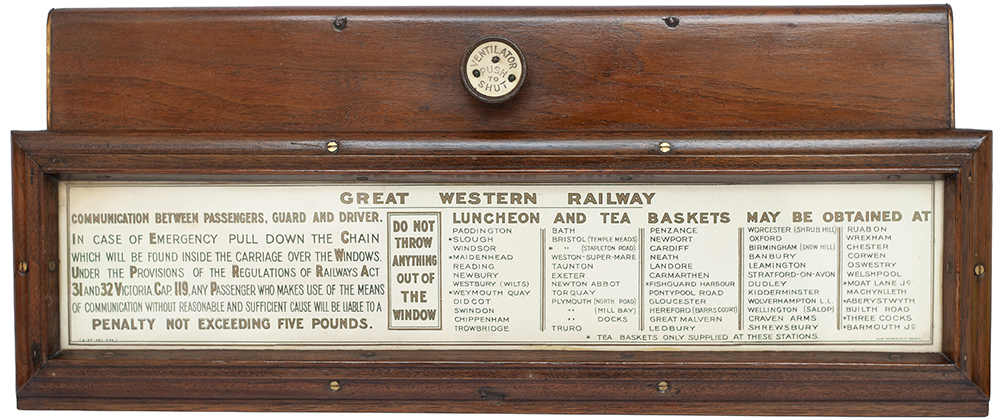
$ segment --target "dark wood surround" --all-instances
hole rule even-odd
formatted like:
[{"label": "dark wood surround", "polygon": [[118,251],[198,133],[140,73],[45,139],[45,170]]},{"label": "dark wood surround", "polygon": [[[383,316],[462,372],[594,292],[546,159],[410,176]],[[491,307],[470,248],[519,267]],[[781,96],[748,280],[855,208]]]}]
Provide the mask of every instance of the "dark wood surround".
[{"label": "dark wood surround", "polygon": [[[54,10],[50,17],[49,131],[210,131],[239,132],[304,131],[571,131],[890,129],[944,129],[953,126],[949,11],[942,6],[919,7],[807,8],[517,9],[232,9],[223,11],[187,10]],[[461,60],[470,43],[488,34],[502,34],[517,43],[525,54],[529,75],[520,94],[499,105],[482,103],[466,93],[458,73]],[[347,17],[345,29],[339,31],[331,24],[338,17]],[[678,27],[668,28],[663,18],[678,17]]]},{"label": "dark wood surround", "polygon": [[[991,264],[991,132],[953,129],[950,10],[943,7],[576,9],[268,9],[54,10],[50,16],[49,130],[12,133],[17,398],[20,409],[406,411],[832,415],[913,415],[986,416],[989,392]],[[945,184],[942,352],[938,353],[441,350],[65,350],[60,348],[58,256],[58,182],[74,180],[158,180],[376,182],[588,182],[611,183],[877,181],[942,179]],[[463,90],[458,64],[469,43],[494,33],[517,41],[531,70],[517,97],[499,105],[481,103]],[[348,18],[340,31],[331,24],[338,17]],[[338,141],[338,153],[327,152],[328,141]],[[680,19],[676,28],[664,24],[668,16]],[[670,142],[671,153],[661,153],[659,143]],[[334,379],[342,384],[339,393],[328,389]],[[987,268],[980,277],[972,269],[980,263]]]}]

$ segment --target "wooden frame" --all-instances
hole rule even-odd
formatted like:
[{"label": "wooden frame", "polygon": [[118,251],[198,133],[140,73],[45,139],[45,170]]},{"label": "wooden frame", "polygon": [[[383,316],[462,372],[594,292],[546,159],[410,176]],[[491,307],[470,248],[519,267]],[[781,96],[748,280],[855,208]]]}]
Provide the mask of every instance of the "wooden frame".
[{"label": "wooden frame", "polygon": [[[574,412],[832,414],[985,415],[989,385],[989,320],[976,315],[990,312],[990,274],[974,276],[972,266],[989,263],[990,134],[977,131],[744,133],[676,133],[649,140],[623,134],[615,141],[551,139],[527,142],[461,139],[424,140],[412,135],[422,147],[387,148],[385,141],[370,139],[340,140],[342,150],[333,156],[324,150],[328,138],[309,135],[232,137],[207,133],[177,136],[167,142],[155,135],[15,133],[16,260],[28,262],[28,270],[17,275],[19,405],[24,408],[329,410]],[[752,173],[755,180],[865,180],[945,178],[946,182],[944,333],[942,354],[714,352],[419,351],[58,351],[58,274],[45,268],[56,259],[56,186],[59,179],[273,179],[277,176],[337,181],[418,179],[423,181],[488,178],[561,180],[586,178],[606,182],[654,182],[707,171],[719,178]],[[656,148],[662,139],[673,143],[677,155],[663,156]],[[326,388],[331,380],[341,381],[343,390],[334,394]],[[671,391],[662,394],[655,389],[660,380],[669,382]],[[304,160],[311,162],[308,170],[298,169]],[[579,145],[567,156],[566,144]],[[397,140],[390,145],[411,145]]]},{"label": "wooden frame", "polygon": [[[361,95],[352,108],[331,108],[340,119],[313,113],[293,115],[281,110],[297,104],[267,105],[270,96],[213,110],[196,98],[202,93],[152,87],[155,83],[198,80],[192,69],[169,48],[137,55],[135,39],[120,32],[129,26],[141,34],[174,22],[180,31],[149,35],[152,40],[174,39],[193,28],[248,30],[226,39],[253,37],[259,21],[279,25],[344,14],[366,37],[377,31],[385,10],[230,10],[207,20],[196,11],[55,11],[51,17],[50,131],[13,133],[15,305],[18,406],[27,409],[287,410],[842,415],[987,415],[989,388],[991,264],[991,132],[953,129],[948,54],[949,9],[928,7],[901,10],[874,8],[831,9],[795,10],[518,10],[540,24],[607,15],[606,31],[678,13],[683,22],[710,22],[746,21],[777,31],[782,26],[823,45],[839,21],[868,35],[910,37],[909,61],[875,77],[855,68],[871,59],[858,56],[849,65],[829,67],[824,47],[797,59],[813,70],[875,86],[894,80],[884,97],[847,92],[834,95],[805,81],[767,82],[774,90],[721,86],[688,113],[656,118],[648,108],[611,116],[599,125],[590,118],[609,111],[608,87],[595,83],[575,92],[546,77],[551,68],[531,69],[537,84],[525,86],[524,96],[492,109],[461,92],[441,94],[423,87],[396,97],[407,111],[398,120],[367,106],[387,98],[385,91],[349,91],[358,84],[331,85],[337,95]],[[74,179],[264,181],[281,179],[333,182],[727,182],[945,180],[943,339],[941,353],[762,352],[436,351],[272,351],[62,350],[59,345],[57,184]],[[488,10],[448,10],[431,12],[407,11],[392,19],[416,22],[434,12],[459,26],[425,36],[446,39],[458,33],[497,30],[507,14]],[[361,54],[345,77],[367,83],[374,55]],[[599,63],[607,49],[576,49],[571,44],[563,49],[581,59]],[[541,102],[567,121],[530,107],[546,88],[552,97]],[[205,63],[238,67],[236,54],[221,53]],[[282,59],[262,39],[261,63]],[[163,65],[137,79],[124,73],[150,71],[141,60],[160,61]],[[709,79],[732,68],[707,66],[699,74]],[[771,101],[772,108],[737,102],[740,97]],[[571,104],[576,94],[599,98],[578,108]],[[886,39],[866,48],[891,50],[900,46]],[[304,92],[299,99],[315,106],[326,99]],[[737,104],[731,115],[711,111],[721,104]],[[183,38],[196,53],[212,48]],[[225,113],[237,110],[253,117],[233,120]],[[453,106],[475,115],[455,120]],[[654,100],[633,90],[636,105]],[[757,56],[762,61],[784,60],[783,54]],[[236,80],[228,95],[249,88]],[[520,46],[528,52],[549,39]],[[336,155],[326,149],[331,140],[339,142]],[[116,71],[102,66],[132,61]],[[660,142],[670,142],[670,154],[660,152]],[[866,25],[872,15],[882,18],[882,24]],[[694,91],[712,91],[707,82]],[[448,48],[465,50],[456,40]],[[641,128],[634,121],[650,118]]]}]

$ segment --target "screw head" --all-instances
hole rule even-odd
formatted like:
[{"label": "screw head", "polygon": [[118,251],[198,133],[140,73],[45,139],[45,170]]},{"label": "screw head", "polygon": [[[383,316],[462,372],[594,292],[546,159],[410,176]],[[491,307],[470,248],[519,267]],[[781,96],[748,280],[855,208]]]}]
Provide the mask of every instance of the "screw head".
[{"label": "screw head", "polygon": [[679,18],[675,17],[676,16],[672,16],[663,19],[667,27],[672,28],[676,28],[679,24]]},{"label": "screw head", "polygon": [[982,264],[977,264],[974,268],[974,272],[977,277],[982,277],[985,273],[985,266]]},{"label": "screw head", "polygon": [[327,149],[329,153],[336,153],[339,149],[339,144],[335,141],[331,141],[327,143]]},{"label": "screw head", "polygon": [[50,272],[55,272],[57,268],[57,264],[56,261],[52,260],[51,259],[48,263],[47,267]]},{"label": "screw head", "polygon": [[335,18],[333,22],[333,26],[336,30],[341,31],[346,28],[347,22],[347,18],[343,16],[340,16]]},{"label": "screw head", "polygon": [[28,262],[26,261],[20,261],[17,266],[19,273],[24,274],[28,272],[29,268]]},{"label": "screw head", "polygon": [[665,381],[662,381],[657,384],[657,391],[660,393],[665,393],[670,390],[669,389],[669,383]]},{"label": "screw head", "polygon": [[329,389],[333,392],[339,392],[342,388],[341,383],[338,381],[334,380],[329,383]]},{"label": "screw head", "polygon": [[670,143],[666,142],[661,142],[659,146],[659,148],[660,152],[665,154],[670,152],[671,151],[671,147]]}]

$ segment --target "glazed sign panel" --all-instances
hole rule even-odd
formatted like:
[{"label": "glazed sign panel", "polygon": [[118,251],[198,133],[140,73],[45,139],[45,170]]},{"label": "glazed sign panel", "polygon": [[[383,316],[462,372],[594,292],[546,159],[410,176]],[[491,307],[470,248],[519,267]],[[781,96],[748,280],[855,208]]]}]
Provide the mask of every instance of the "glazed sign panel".
[{"label": "glazed sign panel", "polygon": [[113,183],[62,182],[61,215],[63,345],[70,348],[166,347],[361,347],[498,348],[762,349],[862,351],[939,351],[940,290],[941,183],[932,181],[889,183],[692,185],[301,184]]}]

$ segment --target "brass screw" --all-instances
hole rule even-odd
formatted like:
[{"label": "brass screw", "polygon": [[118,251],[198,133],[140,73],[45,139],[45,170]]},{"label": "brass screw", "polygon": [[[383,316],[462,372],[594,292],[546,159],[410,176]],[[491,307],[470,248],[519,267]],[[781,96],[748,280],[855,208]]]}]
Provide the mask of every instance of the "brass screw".
[{"label": "brass screw", "polygon": [[327,143],[327,149],[329,153],[335,153],[337,152],[339,148],[339,144],[335,141],[331,141]]},{"label": "brass screw", "polygon": [[665,154],[670,152],[671,150],[671,145],[667,142],[661,142],[659,146],[659,150],[663,153]]},{"label": "brass screw", "polygon": [[28,262],[26,261],[20,261],[18,264],[18,271],[22,274],[24,274],[28,272],[29,268]]},{"label": "brass screw", "polygon": [[48,263],[48,270],[51,272],[55,272],[57,268],[57,264],[56,261],[52,260],[51,259]]},{"label": "brass screw", "polygon": [[339,381],[331,381],[329,384],[329,389],[333,392],[339,392],[341,389],[341,385]]},{"label": "brass screw", "polygon": [[985,273],[985,266],[982,264],[977,264],[974,268],[974,272],[976,276],[980,277],[984,275]]},{"label": "brass screw", "polygon": [[662,381],[657,384],[657,389],[659,393],[665,393],[669,390],[669,386],[668,382],[664,381]]}]

